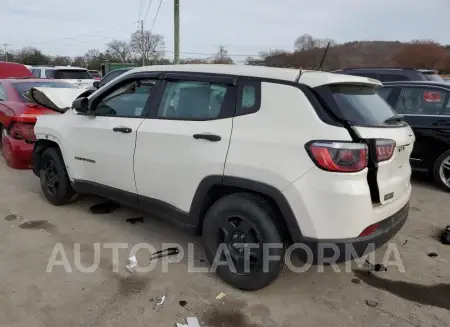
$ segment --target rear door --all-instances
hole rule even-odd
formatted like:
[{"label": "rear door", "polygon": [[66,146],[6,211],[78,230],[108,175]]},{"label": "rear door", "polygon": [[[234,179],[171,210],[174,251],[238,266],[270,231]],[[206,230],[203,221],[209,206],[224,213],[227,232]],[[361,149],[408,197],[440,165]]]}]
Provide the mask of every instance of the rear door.
[{"label": "rear door", "polygon": [[363,85],[335,84],[327,87],[331,95],[332,107],[336,109],[339,116],[351,122],[355,131],[369,144],[372,165],[369,169],[369,175],[368,179],[372,189],[378,189],[378,198],[373,198],[373,202],[383,204],[394,201],[403,196],[410,185],[411,167],[409,161],[415,139],[412,131],[408,124],[402,121],[387,120],[397,114],[378,94],[373,86]]},{"label": "rear door", "polygon": [[138,131],[134,161],[134,167],[138,192],[140,201],[143,205],[150,199],[155,199],[171,205],[185,212],[189,212],[194,195],[199,185],[204,178],[211,175],[223,175],[224,166],[231,136],[237,89],[234,78],[225,76],[167,73],[159,93],[158,99],[151,109],[150,119],[145,119]]}]

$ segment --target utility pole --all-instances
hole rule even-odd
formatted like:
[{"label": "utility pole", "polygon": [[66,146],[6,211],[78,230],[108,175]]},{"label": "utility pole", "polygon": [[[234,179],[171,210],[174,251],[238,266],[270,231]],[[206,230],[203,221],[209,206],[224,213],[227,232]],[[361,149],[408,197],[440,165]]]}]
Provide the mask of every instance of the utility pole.
[{"label": "utility pole", "polygon": [[180,25],[179,6],[179,0],[174,0],[174,63],[179,65],[180,61],[180,49],[179,47],[180,43],[179,34]]},{"label": "utility pole", "polygon": [[4,45],[3,43],[4,49],[4,54],[5,52],[4,58],[5,56],[5,61],[8,61],[8,59],[7,46],[10,44],[5,43]]},{"label": "utility pole", "polygon": [[142,20],[140,21],[141,35],[141,46],[143,51],[142,52],[142,66],[145,66],[145,59],[144,55],[145,45],[144,28],[144,21]]}]

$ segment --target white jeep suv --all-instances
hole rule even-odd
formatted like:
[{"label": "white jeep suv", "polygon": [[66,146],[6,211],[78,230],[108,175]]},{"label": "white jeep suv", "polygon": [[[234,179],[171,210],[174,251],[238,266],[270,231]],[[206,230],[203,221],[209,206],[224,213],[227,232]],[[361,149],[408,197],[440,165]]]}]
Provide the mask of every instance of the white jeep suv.
[{"label": "white jeep suv", "polygon": [[[360,256],[369,244],[380,246],[393,237],[406,221],[411,190],[409,157],[414,143],[414,136],[410,128],[377,93],[380,82],[368,78],[314,71],[233,65],[167,65],[135,68],[109,83],[89,96],[76,99],[72,108],[61,115],[40,116],[35,127],[34,172],[40,179],[44,195],[53,205],[63,205],[73,200],[76,194],[96,194],[138,209],[192,226],[203,237],[207,258],[212,263],[219,248],[226,249],[220,253],[232,260],[233,265],[219,265],[216,272],[222,279],[240,289],[255,290],[266,286],[276,278],[283,266],[286,249],[293,244],[307,244],[316,252],[320,244],[333,243],[341,252],[350,243]],[[257,244],[249,251],[242,251],[246,244]],[[266,244],[279,244],[269,248],[269,252],[263,251]],[[263,265],[270,251],[271,259]]]}]

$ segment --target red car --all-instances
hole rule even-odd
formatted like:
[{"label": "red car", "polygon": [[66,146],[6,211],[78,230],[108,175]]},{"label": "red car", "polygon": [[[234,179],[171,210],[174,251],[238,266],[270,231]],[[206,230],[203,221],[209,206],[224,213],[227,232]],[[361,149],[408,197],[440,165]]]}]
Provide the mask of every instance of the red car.
[{"label": "red car", "polygon": [[32,78],[34,76],[33,75],[29,69],[24,65],[16,63],[0,61],[0,78],[22,77],[28,77]]},{"label": "red car", "polygon": [[20,169],[26,169],[31,168],[31,161],[33,146],[35,141],[34,126],[37,116],[45,114],[59,114],[59,112],[43,107],[31,102],[25,95],[30,88],[35,87],[70,88],[77,88],[70,83],[58,80],[27,78],[12,78],[10,79],[0,79],[0,133],[1,131],[0,145],[4,157],[8,165],[13,168]]}]

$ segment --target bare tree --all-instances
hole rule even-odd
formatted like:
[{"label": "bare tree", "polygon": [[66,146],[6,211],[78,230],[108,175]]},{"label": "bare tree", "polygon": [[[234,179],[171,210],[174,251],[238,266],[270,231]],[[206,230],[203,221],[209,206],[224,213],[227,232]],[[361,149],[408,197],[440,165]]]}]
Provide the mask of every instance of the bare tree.
[{"label": "bare tree", "polygon": [[297,38],[294,43],[294,51],[298,52],[301,51],[306,51],[326,47],[330,42],[330,46],[334,46],[337,44],[334,40],[326,38],[324,39],[317,38],[317,39],[308,34],[304,34]]},{"label": "bare tree", "polygon": [[137,31],[132,34],[131,39],[130,46],[132,50],[135,54],[139,56],[143,59],[144,63],[150,63],[156,61],[160,59],[164,56],[164,40],[162,35],[157,34],[153,34],[149,31],[144,31],[144,33]]},{"label": "bare tree", "polygon": [[213,58],[212,63],[217,64],[232,64],[234,63],[232,59],[229,55],[227,50],[226,50],[224,46],[220,46],[218,51],[214,57]]},{"label": "bare tree", "polygon": [[132,55],[132,51],[130,46],[127,42],[118,40],[113,40],[106,45],[107,50],[108,50],[112,57],[117,58],[122,62],[126,62],[130,60]]}]

